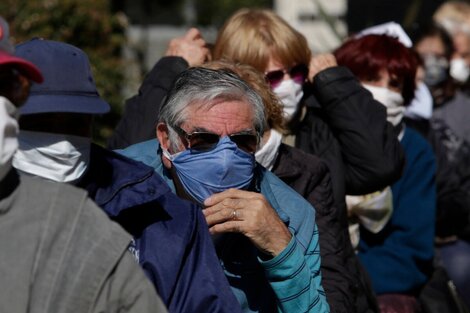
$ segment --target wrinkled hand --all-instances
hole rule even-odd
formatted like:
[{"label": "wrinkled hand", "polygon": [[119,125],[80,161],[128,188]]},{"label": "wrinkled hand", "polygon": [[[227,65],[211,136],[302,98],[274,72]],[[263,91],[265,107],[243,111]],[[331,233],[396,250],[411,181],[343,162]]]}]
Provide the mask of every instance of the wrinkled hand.
[{"label": "wrinkled hand", "polygon": [[329,53],[325,53],[323,54],[319,54],[311,58],[309,69],[309,79],[313,84],[314,77],[320,72],[328,68],[337,66],[337,62],[335,57],[333,54]]},{"label": "wrinkled hand", "polygon": [[178,56],[184,58],[189,64],[189,66],[196,66],[201,64],[211,59],[210,52],[206,45],[206,43],[201,34],[199,30],[195,28],[191,28],[184,36],[175,38],[170,41],[168,48],[164,56]]},{"label": "wrinkled hand", "polygon": [[262,194],[242,190],[230,189],[223,192],[213,195],[203,203],[206,207],[203,211],[210,230],[211,234],[217,234],[229,232],[236,232],[241,233],[250,239],[253,244],[261,251],[274,257],[284,250],[290,241],[291,235],[288,229]]}]

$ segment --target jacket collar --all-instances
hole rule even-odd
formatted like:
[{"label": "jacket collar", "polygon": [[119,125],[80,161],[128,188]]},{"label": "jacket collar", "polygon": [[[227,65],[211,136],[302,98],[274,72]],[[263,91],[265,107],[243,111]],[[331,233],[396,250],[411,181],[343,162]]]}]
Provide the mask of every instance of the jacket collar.
[{"label": "jacket collar", "polygon": [[280,144],[279,151],[275,162],[272,171],[277,176],[284,181],[288,180],[289,181],[294,180],[302,175],[301,168],[297,166],[291,167],[293,166],[288,166],[292,161],[292,159],[290,147],[284,144]]},{"label": "jacket collar", "polygon": [[90,155],[90,163],[86,173],[82,180],[78,184],[78,186],[87,189],[92,199],[111,216],[117,216],[125,209],[155,201],[164,194],[170,191],[168,187],[152,168],[140,162],[135,161],[114,152],[92,144]]},{"label": "jacket collar", "polygon": [[279,204],[277,196],[273,189],[271,184],[276,182],[275,179],[273,183],[272,177],[275,175],[261,166],[261,165],[257,164],[255,168],[255,174],[256,180],[255,185],[257,186],[255,191],[260,193],[264,195],[271,205],[276,211],[283,222],[287,225],[289,224],[289,217],[286,212],[282,209],[280,204]]}]

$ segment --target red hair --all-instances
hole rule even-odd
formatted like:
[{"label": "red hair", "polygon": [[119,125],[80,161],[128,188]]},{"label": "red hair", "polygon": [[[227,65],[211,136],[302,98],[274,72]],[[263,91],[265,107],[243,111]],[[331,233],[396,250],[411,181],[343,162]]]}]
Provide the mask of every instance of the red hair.
[{"label": "red hair", "polygon": [[390,76],[394,76],[404,84],[401,92],[404,99],[404,104],[408,105],[414,97],[415,89],[415,79],[417,68],[417,60],[410,49],[406,47],[395,38],[385,35],[367,35],[359,38],[353,38],[347,41],[334,52],[336,58],[339,65],[347,67],[361,80],[374,80],[379,78],[379,74],[382,70],[386,70]]}]

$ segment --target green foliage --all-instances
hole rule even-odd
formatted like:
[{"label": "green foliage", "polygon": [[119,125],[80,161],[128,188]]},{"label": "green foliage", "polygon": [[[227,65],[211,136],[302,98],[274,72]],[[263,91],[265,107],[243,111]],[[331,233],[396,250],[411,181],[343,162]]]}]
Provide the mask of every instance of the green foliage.
[{"label": "green foliage", "polygon": [[124,66],[121,56],[121,48],[125,40],[124,32],[128,21],[123,13],[112,13],[110,9],[110,0],[40,0],[35,1],[21,0],[1,0],[0,5],[0,13],[10,24],[12,40],[17,43],[36,37],[65,42],[77,46],[86,52],[90,60],[94,77],[100,94],[112,107],[111,113],[96,119],[95,132],[95,141],[102,144],[106,138],[110,136],[119,116],[123,100],[120,92],[124,81],[123,70]]}]

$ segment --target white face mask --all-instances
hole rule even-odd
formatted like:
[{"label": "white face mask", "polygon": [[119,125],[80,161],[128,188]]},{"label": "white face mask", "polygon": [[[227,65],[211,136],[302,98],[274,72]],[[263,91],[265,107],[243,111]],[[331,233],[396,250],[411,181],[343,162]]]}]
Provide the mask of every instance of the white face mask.
[{"label": "white face mask", "polygon": [[256,161],[262,165],[262,166],[271,171],[278,154],[280,145],[282,141],[282,134],[275,130],[271,128],[268,140],[256,151],[255,156]]},{"label": "white face mask", "polygon": [[405,108],[403,104],[404,100],[401,94],[397,92],[389,90],[389,89],[384,87],[380,87],[363,84],[363,87],[370,91],[375,99],[381,103],[386,107],[387,111],[387,121],[391,123],[395,126],[399,125],[403,118]]},{"label": "white face mask", "polygon": [[277,86],[272,90],[278,97],[281,101],[283,105],[283,110],[284,116],[287,121],[290,121],[297,109],[299,103],[303,96],[303,84],[298,83],[291,79],[287,80],[284,80]]},{"label": "white face mask", "polygon": [[464,83],[467,81],[470,75],[470,68],[467,64],[465,60],[461,58],[455,58],[457,59],[452,59],[450,63],[450,73],[451,77],[455,79],[457,82]]},{"label": "white face mask", "polygon": [[415,91],[415,96],[410,105],[406,109],[405,116],[422,118],[428,120],[432,117],[433,105],[433,100],[432,95],[428,87],[423,82],[419,82]]},{"label": "white face mask", "polygon": [[13,166],[23,172],[33,175],[42,177],[59,182],[73,182],[80,178],[86,170],[89,160],[91,142],[91,138],[61,134],[27,131],[21,131],[18,138],[20,146],[13,160]]},{"label": "white face mask", "polygon": [[12,159],[14,154],[18,147],[18,143],[17,138],[18,134],[17,109],[7,98],[0,96],[0,181],[4,178],[11,168]]}]

